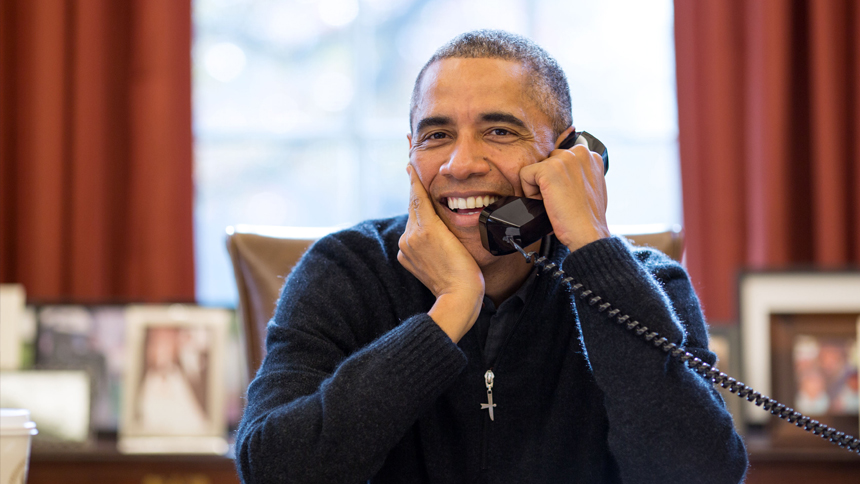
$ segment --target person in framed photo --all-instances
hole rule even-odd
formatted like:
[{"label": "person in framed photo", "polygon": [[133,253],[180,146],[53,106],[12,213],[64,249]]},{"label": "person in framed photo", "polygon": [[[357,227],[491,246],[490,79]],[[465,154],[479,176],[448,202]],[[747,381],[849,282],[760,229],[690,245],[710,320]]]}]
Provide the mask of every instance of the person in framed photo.
[{"label": "person in framed photo", "polygon": [[805,414],[812,415],[823,415],[827,414],[831,404],[827,389],[826,381],[820,369],[812,367],[802,371],[797,374],[798,382],[798,392],[795,398],[795,405],[798,411]]},{"label": "person in framed photo", "polygon": [[209,416],[206,408],[205,367],[207,334],[206,329],[168,326],[154,326],[146,329],[144,349],[145,361],[135,404],[135,416],[141,427],[148,433],[160,435],[195,435],[205,433],[209,426]]},{"label": "person in framed photo", "polygon": [[793,350],[797,393],[795,397],[795,406],[798,411],[812,415],[827,415],[840,416],[857,415],[860,408],[858,397],[857,381],[858,367],[856,359],[856,339],[837,338],[800,334],[795,337]]}]

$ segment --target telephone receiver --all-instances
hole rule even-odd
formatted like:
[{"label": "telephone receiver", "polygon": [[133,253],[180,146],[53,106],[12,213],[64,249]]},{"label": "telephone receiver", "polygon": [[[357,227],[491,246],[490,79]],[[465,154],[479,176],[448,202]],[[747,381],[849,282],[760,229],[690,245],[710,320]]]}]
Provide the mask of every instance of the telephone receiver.
[{"label": "telephone receiver", "polygon": [[[529,198],[509,196],[500,199],[486,207],[481,213],[479,219],[479,229],[482,243],[485,249],[495,256],[499,256],[517,252],[524,253],[522,249],[541,239],[553,231],[543,201]],[[558,149],[569,149],[578,144],[582,144],[588,149],[601,155],[604,163],[604,174],[608,173],[609,163],[608,150],[602,142],[586,131],[574,131],[560,143]]]}]

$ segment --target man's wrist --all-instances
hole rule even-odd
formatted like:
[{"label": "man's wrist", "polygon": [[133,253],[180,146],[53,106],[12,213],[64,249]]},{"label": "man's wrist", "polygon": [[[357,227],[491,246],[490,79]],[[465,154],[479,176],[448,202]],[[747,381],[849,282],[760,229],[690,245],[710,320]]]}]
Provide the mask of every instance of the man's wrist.
[{"label": "man's wrist", "polygon": [[587,234],[581,233],[576,237],[569,241],[560,241],[572,252],[573,252],[595,241],[610,237],[611,233],[606,229],[596,229]]},{"label": "man's wrist", "polygon": [[483,294],[453,293],[447,293],[439,296],[433,306],[428,313],[435,323],[456,343],[465,335],[477,319],[482,304]]}]

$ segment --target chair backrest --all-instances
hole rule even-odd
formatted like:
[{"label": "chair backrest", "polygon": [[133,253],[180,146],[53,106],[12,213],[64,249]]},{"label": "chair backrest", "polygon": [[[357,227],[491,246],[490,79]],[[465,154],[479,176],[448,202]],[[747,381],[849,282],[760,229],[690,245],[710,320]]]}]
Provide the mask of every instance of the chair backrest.
[{"label": "chair backrest", "polygon": [[650,247],[654,248],[667,255],[678,262],[683,262],[684,248],[684,240],[683,231],[680,225],[648,224],[646,225],[611,225],[610,229],[612,233],[623,236],[636,246]]},{"label": "chair backrest", "polygon": [[253,378],[265,355],[266,326],[273,313],[282,287],[286,278],[304,253],[313,242],[335,229],[323,228],[318,229],[260,226],[245,226],[227,227],[227,248],[232,261],[239,299],[243,345],[245,349],[249,377]]},{"label": "chair backrest", "polygon": [[[227,228],[227,246],[233,265],[237,287],[249,378],[253,378],[265,355],[266,326],[272,315],[285,279],[310,245],[319,238],[337,229],[335,228],[321,228],[317,229],[257,226],[237,226]],[[636,245],[654,247],[680,262],[683,250],[683,234],[679,226],[651,225],[610,226],[612,233],[622,235]]]}]

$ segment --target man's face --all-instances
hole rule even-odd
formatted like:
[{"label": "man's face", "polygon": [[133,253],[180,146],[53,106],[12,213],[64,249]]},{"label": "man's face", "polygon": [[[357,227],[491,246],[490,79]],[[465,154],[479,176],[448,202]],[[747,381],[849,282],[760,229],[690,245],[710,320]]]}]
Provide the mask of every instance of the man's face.
[{"label": "man's face", "polygon": [[523,167],[545,159],[554,148],[554,137],[549,118],[527,94],[528,69],[517,62],[494,59],[453,58],[439,61],[428,67],[420,87],[420,96],[412,120],[414,130],[410,137],[410,160],[434,204],[435,211],[451,231],[465,246],[481,267],[493,262],[494,257],[482,247],[478,227],[479,214],[488,200],[510,195],[523,196],[519,175]]}]

